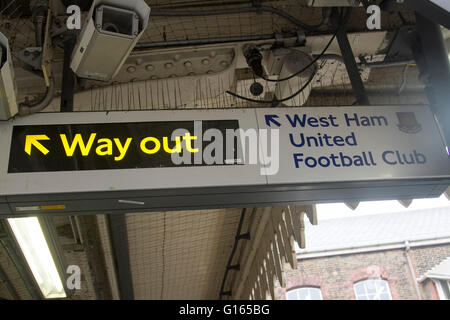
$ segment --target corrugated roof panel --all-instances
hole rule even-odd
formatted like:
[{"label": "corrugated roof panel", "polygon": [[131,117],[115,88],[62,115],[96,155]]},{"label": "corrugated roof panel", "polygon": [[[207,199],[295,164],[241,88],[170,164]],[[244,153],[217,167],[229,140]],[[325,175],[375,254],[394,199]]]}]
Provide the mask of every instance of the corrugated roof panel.
[{"label": "corrugated roof panel", "polygon": [[221,283],[232,247],[234,243],[236,231],[242,208],[221,210],[185,211],[152,213],[146,214],[129,214],[126,219],[127,225],[131,271],[133,281],[134,295],[136,299],[216,299],[219,293]]},{"label": "corrugated roof panel", "polygon": [[306,249],[296,251],[299,253],[305,253],[329,250],[345,249],[407,241],[424,240],[446,237],[450,237],[450,206],[448,207],[382,214],[338,219],[319,221],[319,226],[306,225]]}]

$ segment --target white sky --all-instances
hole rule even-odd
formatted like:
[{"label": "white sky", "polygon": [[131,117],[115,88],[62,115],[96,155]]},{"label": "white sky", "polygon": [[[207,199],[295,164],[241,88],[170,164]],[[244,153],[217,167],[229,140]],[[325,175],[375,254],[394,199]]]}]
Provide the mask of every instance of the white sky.
[{"label": "white sky", "polygon": [[404,208],[398,201],[373,201],[361,202],[354,212],[343,203],[321,204],[316,205],[318,218],[318,222],[325,220],[348,217],[353,217],[365,215],[370,215],[388,213],[408,211],[441,207],[450,207],[450,201],[443,194],[440,198],[424,199],[415,199],[408,208]]}]

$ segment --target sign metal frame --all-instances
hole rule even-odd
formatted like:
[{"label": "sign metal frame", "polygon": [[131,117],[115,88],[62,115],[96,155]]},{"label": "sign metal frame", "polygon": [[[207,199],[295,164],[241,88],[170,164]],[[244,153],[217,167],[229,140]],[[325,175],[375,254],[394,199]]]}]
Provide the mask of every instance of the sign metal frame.
[{"label": "sign metal frame", "polygon": [[[3,151],[0,155],[0,216],[5,217],[47,214],[45,215],[139,212],[285,205],[296,205],[312,203],[349,201],[402,199],[437,197],[450,185],[450,163],[431,112],[427,106],[375,107],[281,108],[194,110],[111,112],[43,113],[0,123],[0,147]],[[102,170],[23,173],[7,173],[13,126],[44,125],[80,123],[115,123],[161,121],[238,120],[240,129],[270,130],[279,127],[265,121],[267,115],[278,114],[280,127],[280,171],[274,175],[261,175],[262,163],[250,164],[246,162],[242,165]],[[383,175],[371,176],[362,169],[352,178],[346,179],[327,177],[332,171],[323,170],[326,176],[316,180],[312,174],[302,180],[301,170],[292,171],[292,146],[287,143],[287,132],[317,132],[311,129],[286,128],[286,119],[281,120],[285,114],[327,114],[335,112],[341,113],[346,110],[361,112],[377,110],[381,112],[410,111],[417,113],[419,120],[425,127],[421,133],[432,139],[434,145],[426,146],[427,154],[431,151],[435,167],[423,171],[404,169],[398,171],[399,176],[394,169]],[[423,137],[414,142],[416,138],[407,138],[407,143],[412,145],[424,142]]]}]

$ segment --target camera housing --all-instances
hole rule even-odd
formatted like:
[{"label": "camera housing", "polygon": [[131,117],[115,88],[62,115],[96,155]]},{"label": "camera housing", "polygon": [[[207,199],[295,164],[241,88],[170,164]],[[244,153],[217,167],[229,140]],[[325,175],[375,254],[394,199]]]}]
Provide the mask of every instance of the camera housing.
[{"label": "camera housing", "polygon": [[0,120],[7,120],[14,116],[18,113],[17,94],[17,88],[16,84],[15,79],[14,69],[12,61],[11,53],[8,40],[4,34],[0,33]]},{"label": "camera housing", "polygon": [[125,1],[113,0],[94,0],[89,12],[87,20],[80,34],[72,55],[71,66],[72,70],[80,77],[94,80],[105,81],[111,81],[117,74],[144,32],[148,25],[151,8],[142,0],[129,0]]}]

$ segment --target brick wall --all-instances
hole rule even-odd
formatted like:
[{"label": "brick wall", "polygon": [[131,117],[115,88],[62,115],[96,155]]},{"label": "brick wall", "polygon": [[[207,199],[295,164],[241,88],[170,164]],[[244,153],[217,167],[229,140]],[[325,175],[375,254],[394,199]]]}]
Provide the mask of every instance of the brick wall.
[{"label": "brick wall", "polygon": [[[382,251],[306,259],[298,261],[298,270],[285,269],[286,288],[281,288],[277,283],[276,294],[276,299],[286,299],[286,291],[304,286],[320,287],[324,299],[355,299],[353,283],[373,277],[382,278],[388,282],[391,293],[393,299],[407,300],[418,299],[413,280],[408,267],[405,251],[401,249]],[[416,271],[416,277],[420,277],[424,272],[440,262],[446,257],[450,255],[450,244],[437,246],[410,249],[411,260]],[[422,292],[425,299],[435,299],[433,285],[425,281],[421,286]]]},{"label": "brick wall", "polygon": [[422,276],[423,274],[446,258],[450,256],[450,245],[440,245],[438,246],[425,247],[415,248],[411,248],[410,253],[411,259],[416,271],[418,277]]},{"label": "brick wall", "polygon": [[[450,256],[450,245],[442,246],[441,244],[440,246],[436,246],[421,248],[415,248],[411,249],[410,254],[411,258],[417,277],[419,278],[424,275],[427,271],[433,267],[438,264],[446,258]],[[439,299],[438,293],[433,282],[429,278],[421,283],[420,288],[423,298],[429,300],[435,300]]]}]

